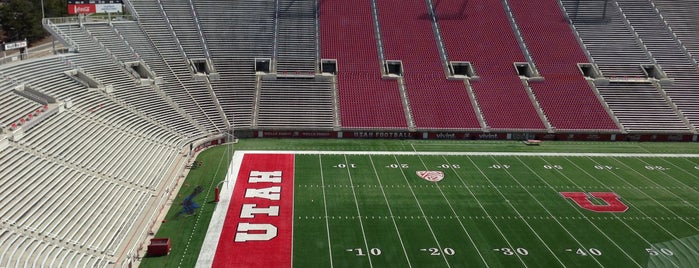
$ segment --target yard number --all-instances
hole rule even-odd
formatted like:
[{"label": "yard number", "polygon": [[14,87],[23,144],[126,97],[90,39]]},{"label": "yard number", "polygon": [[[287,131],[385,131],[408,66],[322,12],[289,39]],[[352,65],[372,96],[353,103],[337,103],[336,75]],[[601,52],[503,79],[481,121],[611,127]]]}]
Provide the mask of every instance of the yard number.
[{"label": "yard number", "polygon": [[547,169],[552,170],[550,169],[561,170],[564,168],[560,165],[544,165],[544,168]]},{"label": "yard number", "polygon": [[598,170],[613,170],[614,168],[615,167],[604,165],[595,165],[594,168]]},{"label": "yard number", "polygon": [[491,166],[490,167],[490,168],[495,169],[509,169],[510,167],[510,165],[500,164],[495,164]]},{"label": "yard number", "polygon": [[657,256],[661,254],[668,256],[673,256],[674,254],[670,249],[666,248],[657,249],[653,248],[646,248],[647,253],[652,256]]},{"label": "yard number", "polygon": [[433,256],[438,256],[442,254],[442,253],[446,255],[452,256],[455,255],[455,250],[452,248],[445,248],[440,252],[441,251],[437,248],[430,248],[426,249],[421,249],[421,251],[429,251],[430,255]]},{"label": "yard number", "polygon": [[341,168],[347,168],[349,166],[351,168],[355,168],[357,167],[356,164],[348,164],[350,165],[344,164],[339,164],[334,167]]},{"label": "yard number", "polygon": [[603,253],[599,250],[595,248],[590,248],[586,250],[582,248],[578,248],[575,253],[581,256],[586,256],[590,255],[595,256],[601,256],[602,254]]},{"label": "yard number", "polygon": [[495,251],[499,251],[503,253],[504,255],[511,256],[516,254],[519,255],[525,256],[529,254],[529,252],[524,248],[517,248],[513,250],[512,248],[502,248],[498,249],[495,249]]},{"label": "yard number", "polygon": [[645,166],[645,169],[650,170],[656,170],[661,171],[668,170],[665,167],[661,166],[653,166],[647,165],[649,166]]},{"label": "yard number", "polygon": [[391,168],[395,168],[393,169],[398,168],[405,169],[409,168],[409,165],[407,164],[391,164],[385,167]]},{"label": "yard number", "polygon": [[693,167],[698,170],[699,170],[699,165],[697,166]]},{"label": "yard number", "polygon": [[457,169],[461,168],[459,164],[443,164],[438,167],[440,167],[446,169]]},{"label": "yard number", "polygon": [[[348,249],[345,251],[355,252],[355,255],[358,256],[366,256],[366,253],[365,253],[363,248],[356,248],[352,249]],[[371,248],[368,253],[374,256],[378,256],[382,254],[382,251],[378,248]]]}]

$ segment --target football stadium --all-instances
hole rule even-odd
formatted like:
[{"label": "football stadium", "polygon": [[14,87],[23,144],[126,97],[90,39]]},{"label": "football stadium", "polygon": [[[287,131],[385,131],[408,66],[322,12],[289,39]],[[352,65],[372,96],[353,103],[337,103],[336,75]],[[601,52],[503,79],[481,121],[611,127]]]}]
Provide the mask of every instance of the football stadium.
[{"label": "football stadium", "polygon": [[[41,6],[41,27],[51,35],[43,54],[22,36],[4,29],[0,73],[0,267],[634,267],[699,267],[699,0],[65,0],[66,15],[54,17]],[[20,1],[0,1],[0,18]]]}]

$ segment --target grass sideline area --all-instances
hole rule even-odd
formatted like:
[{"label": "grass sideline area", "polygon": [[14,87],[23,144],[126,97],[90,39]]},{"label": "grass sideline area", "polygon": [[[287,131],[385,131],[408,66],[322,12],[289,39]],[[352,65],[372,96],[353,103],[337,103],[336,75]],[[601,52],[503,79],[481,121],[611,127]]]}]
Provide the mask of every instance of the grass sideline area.
[{"label": "grass sideline area", "polygon": [[[191,170],[166,217],[166,222],[162,224],[155,237],[170,237],[173,249],[167,257],[144,258],[140,267],[193,267],[196,262],[214,207],[212,203],[214,185],[223,180],[230,161],[225,155],[227,146],[233,146],[235,150],[291,150],[306,151],[313,150],[336,151],[393,151],[440,152],[563,152],[586,153],[699,153],[699,143],[616,142],[544,142],[539,146],[527,146],[517,141],[464,141],[442,140],[364,140],[354,139],[350,140],[334,139],[241,139],[237,144],[214,147],[201,152],[196,159],[204,163],[203,167]],[[180,203],[198,185],[204,186],[204,191],[194,201],[202,206],[193,216],[175,216],[181,209]]]}]

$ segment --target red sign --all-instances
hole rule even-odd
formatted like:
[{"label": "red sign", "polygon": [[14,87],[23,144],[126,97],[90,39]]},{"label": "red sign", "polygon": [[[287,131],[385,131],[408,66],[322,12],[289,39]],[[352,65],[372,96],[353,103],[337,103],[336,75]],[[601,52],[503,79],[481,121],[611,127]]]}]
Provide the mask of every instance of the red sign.
[{"label": "red sign", "polygon": [[94,4],[69,4],[68,7],[68,13],[72,15],[79,14],[91,14],[96,13],[96,5]]}]

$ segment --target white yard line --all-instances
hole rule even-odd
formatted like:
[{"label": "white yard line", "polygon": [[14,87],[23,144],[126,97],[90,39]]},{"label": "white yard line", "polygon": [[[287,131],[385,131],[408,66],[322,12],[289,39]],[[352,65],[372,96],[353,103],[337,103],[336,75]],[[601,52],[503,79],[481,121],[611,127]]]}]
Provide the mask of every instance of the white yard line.
[{"label": "white yard line", "polygon": [[[653,180],[649,178],[644,174],[632,168],[626,164],[622,162],[617,159],[612,159],[645,179],[653,184],[657,186],[662,186]],[[674,215],[677,216],[675,212],[665,206],[656,200],[651,198],[654,202],[667,210]],[[666,189],[663,189],[667,192],[679,200],[684,200],[674,192]],[[689,207],[693,208],[695,210],[699,211],[699,209],[691,203],[685,201],[685,204]],[[687,222],[687,224],[693,228],[694,230],[699,231],[699,228]],[[630,185],[633,185],[626,180],[620,177],[621,180]],[[639,190],[641,192],[645,195],[651,197],[644,192]]]},{"label": "white yard line", "polygon": [[[427,217],[422,207],[419,202],[415,193],[403,169],[400,169],[402,175],[419,209],[428,228],[434,239],[437,246],[440,250],[443,250],[443,248],[439,242],[439,241],[436,236],[431,225],[427,219]],[[441,255],[445,262],[447,266],[448,267],[452,267],[451,266],[446,258],[445,254],[441,254]],[[400,165],[400,162],[395,155],[393,157],[396,163],[396,164]]]},{"label": "white yard line", "polygon": [[402,151],[397,151],[393,152],[389,151],[300,151],[278,150],[240,150],[235,153],[266,154],[307,154],[336,155],[340,154],[347,155],[421,155],[444,156],[560,156],[599,157],[652,157],[675,158],[699,158],[699,154],[656,154],[634,153],[553,153],[541,152],[537,153],[525,152],[424,152]]},{"label": "white yard line", "polygon": [[[467,190],[474,199],[483,212],[484,212],[489,220],[504,240],[508,247],[514,250],[515,248],[509,240],[504,234],[500,228],[495,222],[488,211],[485,208],[470,188],[469,188],[460,174],[454,170],[453,166],[445,156],[441,156],[446,162],[446,163],[453,167],[450,169],[455,173],[457,177],[462,184]],[[528,267],[524,261],[519,254],[514,254],[519,260],[524,267]]]},{"label": "white yard line", "polygon": [[[633,203],[628,203],[627,205],[634,208],[640,213],[646,217],[657,226],[685,246],[690,252],[691,250],[694,255],[699,256],[699,252],[689,245],[685,243],[678,237],[668,230],[661,224],[656,221],[650,217],[641,209],[636,208]],[[584,172],[587,176],[591,178],[597,182],[601,185],[605,184],[598,180],[586,171],[571,161],[566,159],[579,169]],[[606,170],[611,174],[626,183],[629,183],[611,170]],[[635,189],[649,198],[659,204],[659,202],[644,192],[637,189]],[[632,228],[626,224],[617,214],[613,214],[617,219],[629,228]],[[697,228],[683,219],[679,219],[688,224],[696,229]],[[643,237],[638,235],[647,242],[650,247],[653,243],[649,242]],[[662,255],[668,257],[668,256],[661,254]]]},{"label": "white yard line", "polygon": [[[489,266],[483,255],[468,231],[466,230],[465,226],[459,217],[459,216],[449,200],[444,193],[439,184],[435,182],[436,187],[448,205],[452,213],[456,218],[461,228],[467,236],[470,242],[474,247],[485,267],[489,267]],[[418,158],[422,164],[425,169],[429,171],[430,169],[419,155]],[[441,247],[440,250],[444,250]]]},{"label": "white yard line", "polygon": [[496,186],[491,180],[473,160],[469,156],[467,158],[472,164],[481,174],[488,182],[493,188],[501,196],[515,213],[519,216],[522,221],[536,237],[559,263],[563,267],[567,267],[558,257],[544,240],[540,236],[533,228],[530,224],[526,219],[507,198]]},{"label": "white yard line", "polygon": [[[670,175],[666,173],[666,170],[660,170],[660,172],[670,179],[673,180],[679,184],[684,186],[689,190],[699,194],[699,190],[696,189],[690,186]],[[696,180],[697,176],[689,172],[688,172],[683,168],[679,167],[675,165],[671,162],[666,160],[667,159],[659,158],[662,160],[668,163],[682,172],[686,173],[695,178]],[[642,162],[646,165],[652,165],[647,162],[639,158],[638,160]]]},{"label": "white yard line", "polygon": [[323,171],[322,159],[321,155],[318,155],[320,170],[322,191],[324,208],[325,220],[327,237],[329,253],[330,265],[331,268],[333,267],[333,263],[332,246],[330,236],[328,217],[327,206],[325,187]]},{"label": "white yard line", "polygon": [[408,265],[408,267],[412,267],[409,256],[408,257],[407,251],[403,242],[400,232],[398,228],[390,205],[384,190],[374,162],[371,155],[369,155],[369,159],[371,163],[374,173],[379,184],[379,187],[381,191],[385,201],[393,224],[395,229],[402,248],[402,250],[406,258]]},{"label": "white yard line", "polygon": [[[346,169],[349,178],[355,204],[359,221],[362,234],[364,240],[365,248],[367,252],[366,256],[368,257],[370,267],[374,267],[373,266],[371,258],[372,253],[369,253],[370,249],[369,249],[365,231],[363,224],[361,213],[359,207],[355,189],[354,188],[352,180],[351,172],[347,169]],[[345,156],[344,154],[345,164],[349,165],[346,154]]]},{"label": "white yard line", "polygon": [[[582,213],[577,205],[575,205],[571,202],[566,202],[581,216],[585,218],[588,222],[592,226],[609,241],[616,247],[629,259],[633,262],[639,267],[644,267],[640,264],[632,257],[612,239],[595,224]],[[558,194],[559,192],[537,173],[523,161],[518,158],[517,159],[533,173],[545,184]],[[559,170],[555,170],[567,180],[572,183],[578,188],[583,189],[579,186],[567,176]],[[541,157],[544,162],[550,165],[550,163]]]},{"label": "white yard line", "polygon": [[[524,189],[531,198],[536,201],[537,204],[544,209],[549,215],[581,248],[585,249],[587,248],[555,217],[535,196],[525,187],[515,177],[508,169],[503,169],[513,181],[514,181],[523,189]],[[599,261],[593,254],[588,254],[596,263],[600,265],[600,267],[605,267]],[[495,157],[491,157],[497,164],[502,165],[500,162],[495,159]]]}]

